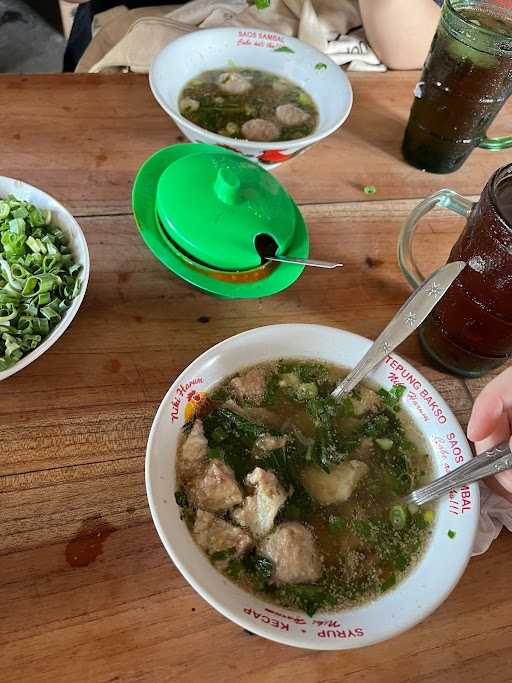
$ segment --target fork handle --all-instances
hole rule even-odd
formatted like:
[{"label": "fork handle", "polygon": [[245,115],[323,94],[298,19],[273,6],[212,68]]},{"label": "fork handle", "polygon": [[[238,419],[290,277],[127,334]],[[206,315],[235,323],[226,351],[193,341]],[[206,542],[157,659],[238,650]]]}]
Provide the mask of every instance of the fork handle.
[{"label": "fork handle", "polygon": [[506,441],[483,452],[452,471],[404,497],[403,502],[407,504],[414,504],[420,506],[445,494],[463,485],[473,483],[481,479],[512,468],[512,454],[509,443]]}]

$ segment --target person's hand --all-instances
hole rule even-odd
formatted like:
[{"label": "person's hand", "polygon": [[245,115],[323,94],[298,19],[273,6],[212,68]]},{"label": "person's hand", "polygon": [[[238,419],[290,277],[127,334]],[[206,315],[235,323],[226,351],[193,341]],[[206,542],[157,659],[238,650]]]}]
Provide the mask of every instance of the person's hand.
[{"label": "person's hand", "polygon": [[[510,438],[512,446],[512,367],[504,371],[490,382],[482,391],[475,401],[467,430],[468,438],[474,442],[478,453]],[[508,470],[486,480],[487,485],[512,503],[512,470]]]}]

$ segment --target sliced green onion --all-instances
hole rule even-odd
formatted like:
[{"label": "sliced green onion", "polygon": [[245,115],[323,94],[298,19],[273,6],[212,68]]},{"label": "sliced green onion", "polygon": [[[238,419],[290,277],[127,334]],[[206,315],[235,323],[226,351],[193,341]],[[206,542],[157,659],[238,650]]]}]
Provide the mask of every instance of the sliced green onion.
[{"label": "sliced green onion", "polygon": [[390,450],[393,446],[394,445],[392,440],[388,438],[377,438],[376,437],[375,442],[381,449],[386,451]]},{"label": "sliced green onion", "polygon": [[394,528],[399,530],[404,529],[407,523],[408,515],[407,509],[403,506],[398,504],[391,507],[389,513],[389,520],[391,524]]},{"label": "sliced green onion", "polygon": [[80,264],[76,263],[62,228],[51,224],[51,212],[47,209],[42,209],[11,195],[0,200],[0,371],[9,368],[25,354],[36,348],[62,318],[81,288]]},{"label": "sliced green onion", "polygon": [[432,524],[434,520],[434,514],[432,510],[426,510],[423,514],[424,519],[427,524]]}]

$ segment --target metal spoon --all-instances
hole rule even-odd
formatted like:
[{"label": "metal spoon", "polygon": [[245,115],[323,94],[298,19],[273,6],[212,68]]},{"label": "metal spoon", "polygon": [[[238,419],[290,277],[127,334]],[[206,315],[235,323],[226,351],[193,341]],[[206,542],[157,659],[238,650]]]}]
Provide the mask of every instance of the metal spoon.
[{"label": "metal spoon", "polygon": [[278,262],[287,263],[331,269],[343,266],[343,263],[336,263],[313,259],[305,259],[293,257],[279,256],[262,256],[265,260]]},{"label": "metal spoon", "polygon": [[434,307],[444,295],[450,286],[466,265],[462,260],[444,265],[436,271],[416,290],[412,294],[375,341],[367,352],[351,372],[333,389],[332,396],[339,401],[344,397],[358,384],[383,360],[421,324]]},{"label": "metal spoon", "polygon": [[512,468],[512,453],[508,442],[503,442],[496,446],[490,448],[448,473],[428,484],[412,492],[402,499],[403,504],[414,504],[420,506],[466,484],[472,483],[484,478]]}]

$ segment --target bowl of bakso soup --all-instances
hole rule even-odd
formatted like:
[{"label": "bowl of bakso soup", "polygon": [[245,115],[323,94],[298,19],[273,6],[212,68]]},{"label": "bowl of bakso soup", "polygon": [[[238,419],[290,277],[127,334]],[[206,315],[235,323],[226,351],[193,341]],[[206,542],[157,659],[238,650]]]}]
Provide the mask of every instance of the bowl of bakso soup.
[{"label": "bowl of bakso soup", "polygon": [[147,445],[146,488],[153,520],[168,554],[191,586],[219,612],[249,631],[278,642],[299,647],[327,650],[361,647],[390,638],[424,620],[445,600],[460,578],[470,556],[479,514],[478,486],[471,485],[421,509],[402,504],[403,495],[472,457],[464,433],[442,397],[409,362],[393,354],[343,401],[337,404],[331,397],[333,386],[357,363],[372,342],[349,332],[316,325],[289,324],[258,328],[225,340],[192,362],[169,389],[156,414]]},{"label": "bowl of bakso soup", "polygon": [[263,165],[274,166],[298,154],[336,130],[348,116],[352,103],[352,90],[346,74],[326,55],[297,39],[275,33],[253,29],[217,28],[190,33],[169,44],[155,58],[150,71],[150,84],[154,97],[190,141],[227,146]]}]

